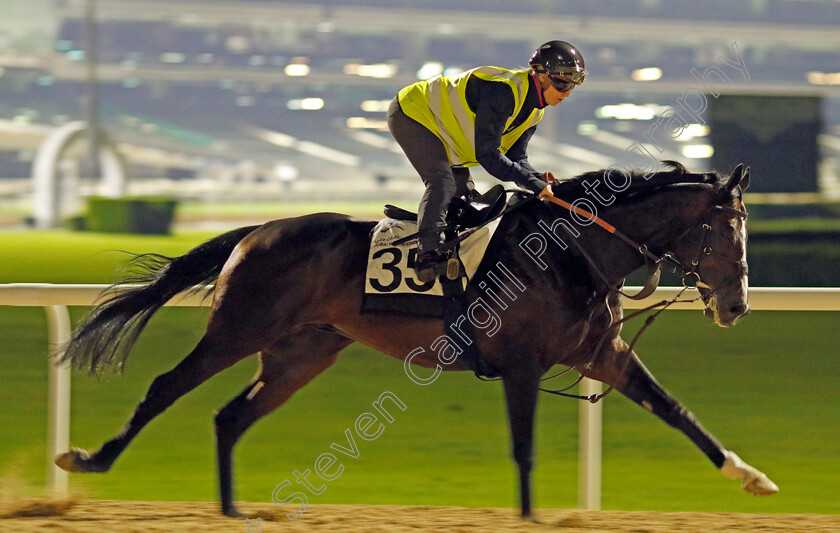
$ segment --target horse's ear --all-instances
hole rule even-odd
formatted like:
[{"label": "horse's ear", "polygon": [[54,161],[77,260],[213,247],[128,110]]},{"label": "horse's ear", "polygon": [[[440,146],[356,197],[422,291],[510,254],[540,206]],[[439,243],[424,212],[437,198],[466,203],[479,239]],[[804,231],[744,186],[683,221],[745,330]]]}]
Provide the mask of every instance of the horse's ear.
[{"label": "horse's ear", "polygon": [[741,182],[743,175],[743,171],[744,167],[743,164],[738,164],[734,170],[732,174],[725,185],[723,186],[722,190],[730,194],[734,189]]},{"label": "horse's ear", "polygon": [[750,176],[749,172],[751,171],[749,165],[744,171],[744,172],[739,185],[742,193],[746,191],[749,186]]}]

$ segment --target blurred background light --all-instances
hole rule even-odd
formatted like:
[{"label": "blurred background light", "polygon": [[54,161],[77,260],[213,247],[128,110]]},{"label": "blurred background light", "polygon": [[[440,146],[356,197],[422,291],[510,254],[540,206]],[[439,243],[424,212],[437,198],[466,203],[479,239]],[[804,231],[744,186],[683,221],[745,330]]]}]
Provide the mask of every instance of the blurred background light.
[{"label": "blurred background light", "polygon": [[639,105],[630,103],[620,103],[622,104],[606,105],[596,109],[594,114],[598,118],[612,118],[620,120],[651,120],[663,111],[667,109],[667,107],[654,104]]},{"label": "blurred background light", "polygon": [[442,63],[433,61],[424,63],[416,73],[418,79],[423,80],[427,80],[432,78],[443,73],[444,67]]},{"label": "blurred background light", "polygon": [[698,137],[704,137],[708,136],[710,132],[710,126],[703,124],[692,123],[685,126],[679,136],[674,137],[675,141],[686,142]]},{"label": "blurred background light", "polygon": [[392,100],[388,99],[386,100],[366,100],[362,102],[360,107],[363,111],[368,112],[386,112],[388,109]]},{"label": "blurred background light", "polygon": [[374,129],[387,130],[387,123],[383,120],[377,120],[364,117],[348,117],[345,122],[346,126],[353,129]]},{"label": "blurred background light", "polygon": [[186,58],[185,54],[181,53],[173,52],[167,52],[160,55],[160,61],[163,63],[177,64],[184,63]]},{"label": "blurred background light", "polygon": [[583,121],[578,123],[577,130],[578,135],[586,136],[590,136],[594,134],[598,131],[598,127],[596,123],[591,121]]},{"label": "blurred background light", "polygon": [[396,65],[392,64],[355,64],[352,63],[345,65],[343,70],[345,74],[384,79],[393,77],[397,71]]},{"label": "blurred background light", "polygon": [[288,100],[286,107],[291,110],[319,110],[323,108],[325,103],[323,99],[315,97],[309,97],[311,98],[293,99]]},{"label": "blurred background light", "polygon": [[287,76],[293,76],[291,77],[300,76],[306,76],[310,73],[310,69],[309,65],[303,64],[290,64],[285,67],[284,72]]},{"label": "blurred background light", "polygon": [[812,71],[807,73],[807,79],[809,83],[816,85],[840,85],[840,72],[829,73],[825,72]]},{"label": "blurred background light", "polygon": [[662,76],[662,70],[657,67],[651,67],[649,68],[645,68],[634,70],[631,74],[631,78],[635,81],[652,81],[659,80]]},{"label": "blurred background light", "polygon": [[710,158],[714,155],[714,150],[712,146],[708,145],[687,145],[682,147],[682,154],[686,157],[696,159]]}]

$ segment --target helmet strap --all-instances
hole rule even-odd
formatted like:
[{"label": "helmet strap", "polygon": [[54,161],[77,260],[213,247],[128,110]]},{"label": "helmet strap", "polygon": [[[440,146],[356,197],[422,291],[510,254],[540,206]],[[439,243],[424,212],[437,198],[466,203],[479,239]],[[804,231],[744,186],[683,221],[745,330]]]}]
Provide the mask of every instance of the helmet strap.
[{"label": "helmet strap", "polygon": [[536,73],[532,70],[531,72],[531,76],[537,88],[540,102],[540,108],[544,108],[546,106],[544,98],[542,89],[536,77]]}]

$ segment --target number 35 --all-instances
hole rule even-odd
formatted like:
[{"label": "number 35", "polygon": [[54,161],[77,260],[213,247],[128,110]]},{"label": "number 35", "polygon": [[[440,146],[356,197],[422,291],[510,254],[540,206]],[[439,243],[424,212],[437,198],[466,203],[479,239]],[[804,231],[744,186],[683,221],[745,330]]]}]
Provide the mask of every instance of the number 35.
[{"label": "number 35", "polygon": [[[373,254],[372,259],[377,260],[390,253],[390,260],[386,261],[382,263],[382,269],[386,270],[391,273],[392,279],[390,283],[386,284],[381,283],[381,281],[374,278],[369,279],[371,286],[378,292],[391,292],[397,289],[400,285],[403,279],[403,272],[400,268],[400,264],[403,258],[403,253],[401,249],[394,247],[390,247],[379,250]],[[424,283],[420,283],[412,277],[405,275],[405,283],[412,291],[421,292],[425,292],[431,289],[434,285],[434,280]],[[412,271],[416,260],[417,248],[408,249],[407,258],[407,265],[406,270]]]}]

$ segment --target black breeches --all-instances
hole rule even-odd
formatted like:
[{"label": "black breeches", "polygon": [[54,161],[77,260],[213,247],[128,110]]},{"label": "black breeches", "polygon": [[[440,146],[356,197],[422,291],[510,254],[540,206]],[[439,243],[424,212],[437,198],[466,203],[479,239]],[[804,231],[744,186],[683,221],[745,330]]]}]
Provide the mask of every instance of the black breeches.
[{"label": "black breeches", "polygon": [[418,222],[420,233],[420,251],[435,249],[440,242],[440,232],[427,231],[444,225],[447,208],[453,197],[467,194],[474,186],[467,168],[450,166],[444,145],[437,136],[421,124],[408,116],[402,110],[396,97],[391,103],[388,113],[388,125],[392,134],[422,179],[426,188],[421,200],[418,211]]}]

